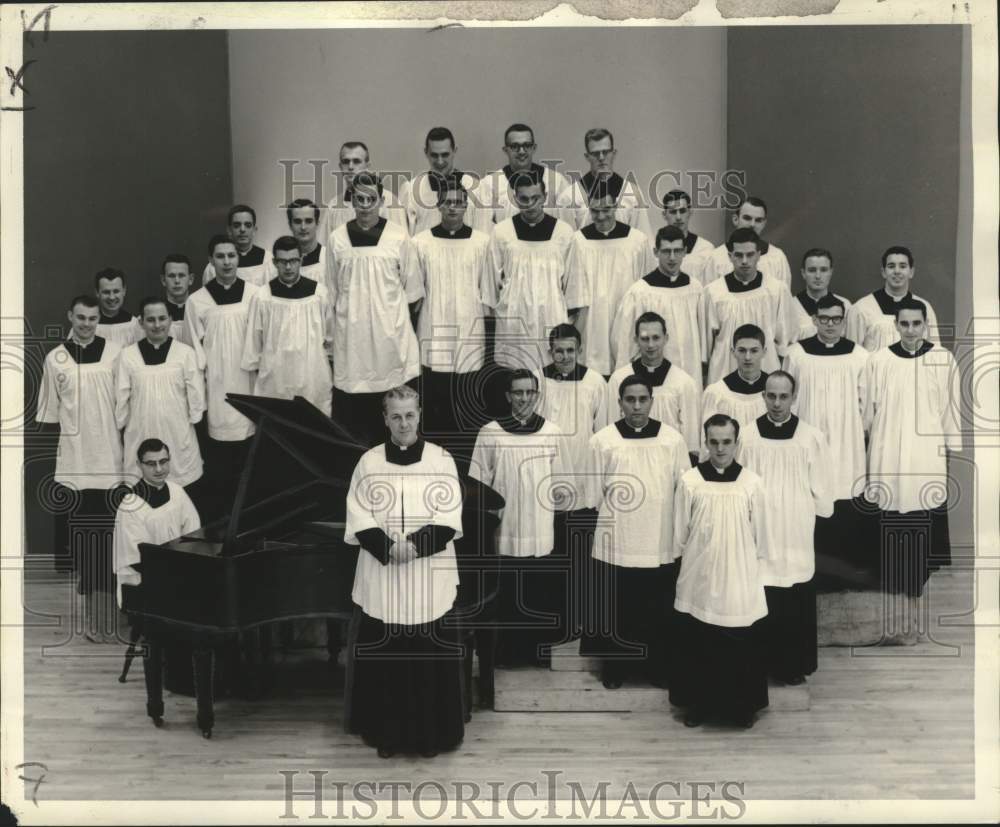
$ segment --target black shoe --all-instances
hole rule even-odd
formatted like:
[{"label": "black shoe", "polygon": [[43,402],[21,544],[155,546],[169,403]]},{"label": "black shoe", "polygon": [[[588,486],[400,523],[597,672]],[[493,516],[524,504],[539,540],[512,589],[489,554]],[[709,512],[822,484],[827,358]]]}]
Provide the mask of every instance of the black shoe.
[{"label": "black shoe", "polygon": [[621,688],[623,682],[620,678],[614,677],[602,677],[602,683],[605,688],[611,690]]},{"label": "black shoe", "polygon": [[795,675],[782,679],[784,684],[790,686],[796,686],[804,684],[806,680],[805,676],[801,675]]},{"label": "black shoe", "polygon": [[395,751],[384,747],[380,747],[377,751],[378,757],[385,759],[391,758],[395,755]]},{"label": "black shoe", "polygon": [[691,709],[684,716],[683,722],[686,727],[692,728],[700,726],[704,720],[704,714],[701,710],[695,709]]},{"label": "black shoe", "polygon": [[734,717],[734,724],[745,729],[750,729],[754,726],[755,720],[755,713],[749,712],[750,713],[741,714]]}]

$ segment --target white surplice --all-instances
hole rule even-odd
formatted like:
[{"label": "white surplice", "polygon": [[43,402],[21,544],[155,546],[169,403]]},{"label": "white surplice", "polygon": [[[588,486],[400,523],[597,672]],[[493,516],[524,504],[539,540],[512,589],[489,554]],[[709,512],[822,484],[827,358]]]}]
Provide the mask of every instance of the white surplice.
[{"label": "white surplice", "polygon": [[[671,364],[661,385],[655,385],[657,373],[638,362],[627,364],[614,372],[607,382],[607,424],[612,424],[623,416],[618,396],[621,382],[632,374],[644,375],[653,382],[653,398],[650,416],[677,430],[683,437],[690,453],[697,453],[700,443],[699,394],[693,378],[679,366]],[[662,370],[665,361],[658,370]]]},{"label": "white surplice", "polygon": [[[901,301],[903,297],[898,300],[885,296],[886,309],[882,307],[874,292],[861,298],[847,311],[845,336],[863,347],[870,352],[874,353],[900,340],[899,334],[896,328],[896,318],[894,312],[884,312],[890,308],[889,302]],[[913,294],[908,294],[909,298],[921,301],[926,307],[926,339],[939,346],[938,321],[934,309],[927,300]]]},{"label": "white surplice", "polygon": [[[790,291],[792,278],[789,264],[785,253],[773,243],[768,243],[768,250],[760,256],[758,263],[758,270],[781,283]],[[733,271],[733,266],[730,258],[728,249],[725,244],[721,244],[705,257],[705,261],[700,273],[702,283],[706,286],[718,279]]]}]

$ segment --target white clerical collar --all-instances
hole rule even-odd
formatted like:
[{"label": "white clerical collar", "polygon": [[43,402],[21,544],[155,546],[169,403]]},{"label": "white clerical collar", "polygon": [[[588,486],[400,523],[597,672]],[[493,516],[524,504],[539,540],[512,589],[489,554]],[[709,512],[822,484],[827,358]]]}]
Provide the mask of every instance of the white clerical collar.
[{"label": "white clerical collar", "polygon": [[665,359],[661,359],[659,363],[655,366],[650,366],[646,364],[640,360],[640,364],[647,372],[654,373],[660,369],[664,363]]},{"label": "white clerical collar", "polygon": [[839,344],[840,338],[832,342],[825,342],[821,339],[819,339],[820,343],[823,344],[825,348],[830,349],[834,348]]},{"label": "white clerical collar", "polygon": [[176,307],[183,307],[185,306],[185,302],[178,303],[167,297],[167,301],[171,304]]},{"label": "white clerical collar", "polygon": [[900,343],[901,348],[908,353],[912,354],[916,354],[920,349],[923,345],[923,340],[919,340],[913,349],[909,348],[901,338]]},{"label": "white clerical collar", "polygon": [[642,433],[648,425],[648,421],[647,419],[647,423],[641,427],[629,426],[636,433]]},{"label": "white clerical collar", "polygon": [[297,276],[294,282],[288,283],[284,281],[279,278],[278,280],[281,285],[282,286],[287,289],[290,289],[296,286],[302,277],[301,271]]},{"label": "white clerical collar", "polygon": [[666,278],[671,282],[677,281],[681,275],[680,270],[676,275],[672,276],[668,273],[664,272],[662,269],[658,268],[658,272]]},{"label": "white clerical collar", "polygon": [[94,336],[85,344],[80,341],[72,331],[68,339],[79,347],[84,348],[88,347],[93,344],[96,339],[96,335]]},{"label": "white clerical collar", "polygon": [[767,418],[771,424],[777,427],[781,427],[785,425],[791,421],[791,416],[780,422],[775,420],[768,413]]},{"label": "white clerical collar", "polygon": [[161,347],[166,344],[169,339],[169,335],[165,340],[158,345],[153,343],[152,341],[147,338],[145,340],[147,344],[157,350]]},{"label": "white clerical collar", "polygon": [[712,463],[709,463],[715,472],[719,475],[723,475],[728,471],[728,466],[725,468],[719,468]]},{"label": "white clerical collar", "polygon": [[221,279],[217,275],[216,280],[223,289],[228,290],[232,288],[236,284],[239,279],[239,275],[234,275],[233,280],[228,284]]},{"label": "white clerical collar", "polygon": [[595,226],[595,228],[599,232],[605,237],[609,236],[611,232],[615,231],[615,224],[613,224],[607,231],[601,230]]}]

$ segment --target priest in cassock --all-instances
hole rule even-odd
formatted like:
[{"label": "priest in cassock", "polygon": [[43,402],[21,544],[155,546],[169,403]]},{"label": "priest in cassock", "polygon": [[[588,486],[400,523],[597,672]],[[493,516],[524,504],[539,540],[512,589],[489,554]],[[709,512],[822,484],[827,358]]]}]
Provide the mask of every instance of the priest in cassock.
[{"label": "priest in cassock", "polygon": [[[337,176],[338,188],[336,194],[326,205],[319,234],[320,239],[327,239],[334,230],[357,217],[353,203],[353,184],[355,176],[370,169],[370,155],[367,145],[360,141],[348,141],[341,146],[338,157],[339,172]],[[379,209],[379,216],[395,223],[409,233],[406,212],[402,208],[393,192],[387,189],[384,193],[383,201]]]},{"label": "priest in cassock", "polygon": [[254,374],[253,395],[290,399],[300,395],[327,415],[331,413],[331,373],[329,357],[333,344],[333,311],[325,286],[300,274],[301,256],[297,240],[289,236],[282,236],[274,242],[272,263],[279,275],[250,297],[245,338],[240,370]]},{"label": "priest in cassock", "polygon": [[531,370],[541,368],[545,363],[545,345],[549,331],[556,325],[568,321],[565,294],[568,275],[567,260],[574,232],[570,225],[545,212],[546,186],[544,177],[526,172],[517,174],[513,186],[519,213],[501,221],[493,231],[490,248],[494,276],[488,283],[488,294],[484,298],[497,317],[494,359],[499,366],[509,369],[524,368]]},{"label": "priest in cassock", "polygon": [[806,285],[806,289],[795,295],[796,301],[793,305],[797,317],[795,337],[796,341],[808,338],[818,333],[812,318],[816,315],[817,301],[829,295],[834,297],[842,303],[846,311],[850,309],[852,303],[842,296],[830,293],[829,287],[834,273],[832,252],[822,248],[814,248],[806,251],[802,258],[801,275]]},{"label": "priest in cassock", "polygon": [[[901,340],[871,355],[866,368],[867,401],[865,419],[870,432],[867,499],[881,509],[878,536],[873,539],[873,554],[881,553],[884,590],[913,598],[921,596],[930,573],[951,562],[948,522],[948,451],[961,451],[961,433],[959,424],[960,378],[952,353],[927,339],[928,310],[922,302],[908,297],[896,304],[896,327]],[[899,631],[904,638],[912,638],[916,630],[910,626]]]},{"label": "priest in cassock", "polygon": [[572,582],[566,561],[551,557],[555,545],[554,520],[555,511],[565,509],[573,499],[564,488],[567,467],[566,442],[559,427],[537,414],[538,378],[529,371],[520,368],[509,373],[507,395],[510,413],[484,426],[477,439],[469,475],[495,489],[506,501],[497,535],[497,550],[500,560],[497,606],[497,661],[498,666],[541,665],[549,663],[549,647],[567,639],[565,609]]},{"label": "priest in cassock", "polygon": [[[264,249],[254,243],[257,229],[255,209],[242,203],[230,207],[227,216],[227,235],[234,243],[237,257],[236,272],[243,281],[258,286],[264,286],[274,275]],[[203,272],[203,286],[216,277],[217,272],[211,252],[210,259]]]},{"label": "priest in cassock", "polygon": [[[797,382],[796,414],[824,433],[830,447],[831,463],[827,472],[833,504],[833,515],[828,518],[818,516],[816,528],[816,552],[823,581],[817,584],[822,590],[828,577],[833,585],[859,585],[854,569],[864,565],[862,556],[868,550],[856,540],[863,528],[863,515],[870,510],[858,501],[866,482],[865,439],[863,417],[866,401],[866,369],[869,353],[859,345],[843,337],[846,304],[838,297],[828,293],[817,301],[813,320],[817,334],[792,344],[784,361],[784,368]],[[869,561],[869,570],[874,572],[874,565]]]},{"label": "priest in cassock", "polygon": [[567,265],[566,301],[570,318],[582,335],[581,361],[607,379],[616,367],[612,352],[612,327],[625,294],[653,265],[649,240],[644,233],[616,219],[617,197],[604,181],[598,181],[589,192],[589,211],[592,221],[573,235]]},{"label": "priest in cassock", "polygon": [[352,625],[347,706],[347,726],[385,759],[398,752],[429,756],[458,747],[464,736],[462,652],[455,625],[440,622],[454,605],[459,579],[453,540],[462,537],[462,492],[454,462],[446,450],[419,437],[419,402],[416,391],[404,384],[384,394],[384,422],[390,438],[364,453],[354,470],[348,492],[344,542],[360,546],[352,597],[356,606]]},{"label": "priest in cassock", "polygon": [[639,355],[634,336],[635,321],[645,312],[655,312],[665,319],[667,327],[671,332],[665,347],[666,358],[684,370],[694,381],[698,395],[702,390],[703,358],[702,352],[703,324],[702,285],[682,268],[690,257],[685,252],[685,237],[677,226],[666,226],[658,231],[653,249],[658,261],[658,267],[637,281],[626,291],[614,316],[611,338],[613,364],[616,369],[623,367]]},{"label": "priest in cassock", "polygon": [[883,253],[881,258],[884,286],[858,300],[848,311],[847,318],[846,336],[872,353],[898,342],[900,338],[896,325],[896,310],[902,301],[913,299],[921,302],[926,308],[926,325],[923,335],[924,339],[940,347],[937,316],[927,300],[910,292],[910,288],[915,272],[913,255],[907,247],[891,246]]},{"label": "priest in cassock", "polygon": [[673,508],[675,486],[690,466],[686,442],[674,428],[649,417],[654,397],[647,378],[633,374],[622,381],[618,389],[623,417],[591,437],[592,466],[599,488],[596,501],[599,510],[593,545],[594,587],[581,646],[581,654],[600,659],[602,684],[609,689],[621,687],[624,678],[637,671],[653,684],[666,689],[669,679],[667,646],[672,633],[670,621],[678,569],[672,553],[674,526]]},{"label": "priest in cassock", "polygon": [[[78,576],[77,591],[84,599],[84,637],[94,642],[115,641],[108,605],[114,588],[108,542],[112,520],[111,490],[122,481],[122,446],[115,418],[116,378],[121,348],[96,334],[100,312],[97,300],[88,294],[72,298],[67,314],[71,327],[70,337],[45,356],[35,419],[38,423],[59,424],[59,434],[53,486],[48,498],[55,516],[55,545],[57,562],[69,555]],[[75,520],[81,521],[87,532],[95,528],[98,533],[93,538],[74,536]]]},{"label": "priest in cassock", "polygon": [[607,383],[607,424],[613,424],[620,416],[619,399],[621,382],[632,373],[647,378],[653,390],[652,418],[664,423],[677,430],[684,438],[693,464],[697,461],[700,439],[698,424],[699,408],[699,393],[694,380],[688,373],[665,357],[665,349],[670,336],[664,318],[653,312],[645,312],[636,319],[634,327],[634,341],[640,357],[616,370]]},{"label": "priest in cassock", "polygon": [[767,670],[761,646],[761,620],[768,613],[760,565],[766,548],[765,491],[763,479],[735,461],[740,425],[732,418],[719,413],[705,421],[705,437],[710,459],[684,473],[676,488],[674,506],[674,543],[671,559],[682,559],[676,588],[674,650],[671,666],[670,702],[686,708],[685,726],[699,726],[707,717],[716,716],[747,728],[753,727],[756,712],[768,705]]},{"label": "priest in cassock", "polygon": [[788,346],[794,339],[794,314],[791,295],[786,285],[758,268],[763,242],[752,229],[742,228],[734,231],[727,242],[730,258],[730,270],[727,275],[710,283],[703,292],[704,312],[705,353],[708,358],[708,384],[717,381],[737,367],[730,347],[732,335],[737,327],[746,324],[754,324],[764,331],[767,348],[764,352],[763,369],[769,371],[778,368]]},{"label": "priest in cassock", "polygon": [[[732,355],[736,362],[736,370],[706,387],[702,397],[701,414],[702,421],[717,413],[722,413],[735,419],[742,427],[764,413],[766,409],[762,396],[767,375],[761,368],[767,346],[764,332],[757,325],[747,324],[737,328],[732,335]],[[702,453],[707,457],[707,448]]]},{"label": "priest in cassock", "polygon": [[[302,276],[320,282],[324,279],[326,268],[326,248],[320,243],[318,235],[320,210],[314,202],[308,199],[296,199],[287,206],[286,215],[289,228],[298,245],[301,258],[300,272]],[[272,270],[272,278],[276,274]]]},{"label": "priest in cassock", "polygon": [[448,447],[463,473],[467,469],[472,441],[486,420],[481,385],[485,354],[485,306],[482,299],[485,282],[492,278],[489,237],[466,223],[469,195],[457,176],[442,179],[437,192],[439,223],[413,236],[407,282],[423,283],[425,295],[420,311],[417,329],[422,370],[423,433]]},{"label": "priest in cassock", "polygon": [[685,256],[682,260],[680,269],[700,284],[702,283],[702,271],[716,245],[709,240],[690,231],[689,224],[692,213],[692,203],[690,194],[683,190],[675,189],[666,193],[662,200],[662,214],[667,227],[677,227],[683,234]]},{"label": "priest in cassock", "polygon": [[143,338],[143,329],[138,319],[124,309],[124,302],[127,292],[126,276],[123,271],[113,268],[105,268],[97,273],[94,278],[95,291],[99,303],[100,315],[95,334],[108,341],[113,342],[123,349]]},{"label": "priest in cassock", "polygon": [[166,305],[171,318],[169,333],[171,337],[186,344],[192,344],[185,337],[184,321],[186,304],[193,281],[193,277],[190,271],[190,260],[183,254],[173,253],[167,255],[162,263],[160,279],[166,301]]},{"label": "priest in cassock", "polygon": [[238,247],[230,236],[216,235],[209,241],[208,252],[214,277],[188,299],[185,317],[185,341],[193,347],[199,366],[205,373],[207,405],[206,461],[212,501],[205,504],[205,516],[208,521],[229,509],[247,457],[254,430],[254,424],[226,401],[226,393],[252,394],[255,374],[241,366],[253,297],[269,287],[261,287],[240,277]]},{"label": "priest in cassock", "polygon": [[[788,291],[791,287],[791,271],[786,255],[777,245],[763,239],[768,220],[767,206],[763,199],[748,195],[740,205],[732,218],[734,229],[751,229],[760,239],[760,258],[758,264],[760,271],[785,286]],[[730,258],[731,248],[727,243],[715,248],[708,257],[702,271],[702,281],[705,286],[718,279],[725,277],[732,269]]]},{"label": "priest in cassock", "polygon": [[419,270],[408,263],[413,251],[405,229],[379,215],[384,196],[383,181],[375,174],[364,172],[354,176],[353,204],[357,217],[335,229],[329,237],[325,279],[334,318],[333,365],[334,419],[366,445],[377,444],[384,438],[384,426],[379,414],[383,393],[399,385],[416,382],[420,373],[420,352],[412,318],[418,311],[425,292]]},{"label": "priest in cassock", "polygon": [[775,371],[768,376],[764,393],[767,413],[744,427],[737,454],[740,464],[764,479],[765,535],[761,565],[768,615],[763,624],[765,656],[770,676],[788,685],[799,685],[817,669],[817,623],[814,536],[816,517],[831,517],[832,505],[828,479],[832,461],[826,439],[821,431],[791,413],[796,394],[795,380],[784,371]]}]

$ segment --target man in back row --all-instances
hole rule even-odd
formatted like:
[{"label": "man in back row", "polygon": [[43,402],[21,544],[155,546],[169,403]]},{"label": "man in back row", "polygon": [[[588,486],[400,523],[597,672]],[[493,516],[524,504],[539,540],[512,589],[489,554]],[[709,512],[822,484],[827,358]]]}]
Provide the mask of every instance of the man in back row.
[{"label": "man in back row", "polygon": [[[248,283],[260,286],[264,285],[273,275],[264,249],[254,243],[257,229],[257,219],[255,209],[244,204],[237,204],[228,209],[226,231],[234,245],[237,258],[236,271],[240,278]],[[217,272],[215,262],[210,253],[210,259],[203,272],[202,281],[203,285],[216,278]]]},{"label": "man in back row", "polygon": [[[770,241],[765,241],[763,237],[768,223],[768,209],[763,199],[753,196],[748,196],[741,203],[732,217],[733,227],[738,230],[745,228],[754,231],[760,240],[760,256],[758,267],[761,272],[784,285],[786,289],[791,289],[791,271],[785,253]],[[727,243],[715,248],[706,260],[702,273],[702,281],[705,286],[718,279],[725,277],[732,269],[729,253],[731,249]]]},{"label": "man in back row", "polygon": [[[370,163],[370,153],[366,143],[359,141],[347,141],[341,146],[338,157],[339,172],[337,176],[337,189],[334,197],[326,204],[318,236],[326,241],[334,230],[356,217],[353,202],[353,184],[356,174],[369,171]],[[380,217],[394,222],[406,230],[408,225],[406,215],[392,191],[386,191],[379,213]]]}]

